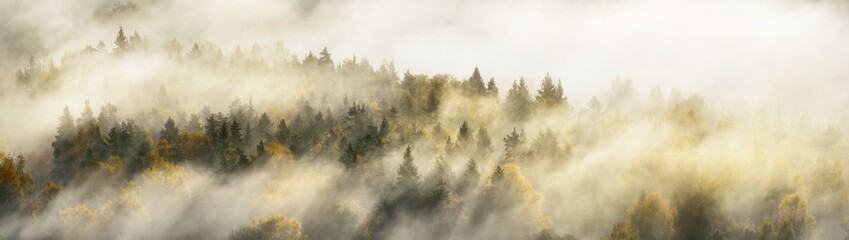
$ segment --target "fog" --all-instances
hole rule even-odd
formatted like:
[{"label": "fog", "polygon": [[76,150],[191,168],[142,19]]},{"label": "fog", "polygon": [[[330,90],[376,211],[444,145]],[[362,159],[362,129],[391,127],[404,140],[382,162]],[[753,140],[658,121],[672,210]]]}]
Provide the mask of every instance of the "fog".
[{"label": "fog", "polygon": [[[849,180],[842,172],[849,158],[846,124],[849,86],[849,7],[844,2],[779,0],[729,1],[457,1],[402,2],[394,1],[218,1],[202,2],[146,0],[123,2],[93,0],[69,2],[10,0],[0,5],[0,73],[0,148],[4,206],[0,210],[0,238],[23,239],[65,238],[70,239],[571,239],[837,239],[849,236]],[[124,47],[115,39],[119,28],[127,35]]]}]

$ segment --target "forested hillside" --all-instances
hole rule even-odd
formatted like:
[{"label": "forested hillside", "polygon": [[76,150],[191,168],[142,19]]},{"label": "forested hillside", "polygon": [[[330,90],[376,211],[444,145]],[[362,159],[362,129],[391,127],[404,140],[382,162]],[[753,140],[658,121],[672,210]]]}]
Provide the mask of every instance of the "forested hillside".
[{"label": "forested hillside", "polygon": [[[539,80],[514,79],[511,85],[501,85],[484,70],[469,65],[468,76],[398,71],[390,60],[376,65],[363,58],[336,56],[327,48],[305,53],[292,52],[281,43],[270,45],[252,44],[225,51],[212,42],[185,42],[148,36],[121,26],[114,37],[64,54],[58,59],[35,56],[15,74],[13,90],[29,98],[61,96],[69,91],[84,91],[97,99],[63,99],[64,108],[52,108],[50,135],[27,138],[27,148],[0,151],[0,238],[19,239],[844,239],[849,238],[849,180],[844,173],[849,154],[846,128],[807,119],[805,115],[773,108],[735,109],[716,107],[698,95],[671,89],[639,93],[628,79],[613,79],[609,88],[587,102],[572,101],[564,92],[570,82],[548,75]],[[15,118],[15,112],[6,112],[5,118]]]}]

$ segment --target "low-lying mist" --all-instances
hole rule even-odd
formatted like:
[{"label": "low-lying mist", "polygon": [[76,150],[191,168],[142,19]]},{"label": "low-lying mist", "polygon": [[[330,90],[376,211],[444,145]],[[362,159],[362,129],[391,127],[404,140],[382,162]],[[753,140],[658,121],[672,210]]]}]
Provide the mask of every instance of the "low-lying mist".
[{"label": "low-lying mist", "polygon": [[[448,14],[423,4],[351,1],[259,2],[243,6],[221,1],[204,5],[151,0],[131,2],[87,1],[80,4],[11,1],[0,5],[11,21],[0,24],[1,60],[0,107],[7,115],[0,119],[0,238],[21,239],[849,239],[849,177],[842,172],[849,160],[849,132],[845,129],[848,50],[838,40],[847,39],[844,4],[836,2],[757,1],[684,4],[661,1],[544,2],[538,3],[460,1]],[[300,43],[278,42],[268,31],[279,28]],[[377,3],[421,12],[409,15],[374,8]],[[372,24],[381,16],[400,18],[405,26]],[[232,23],[211,16],[232,9]],[[36,28],[35,16],[73,21],[50,20]],[[332,30],[360,32],[343,39]],[[335,54],[334,49],[355,52],[362,46],[364,54]],[[346,29],[336,21],[362,25]],[[393,59],[371,62],[364,56]],[[494,26],[506,27],[501,39]],[[508,20],[525,16],[527,23]],[[197,22],[211,18],[209,26]]]}]

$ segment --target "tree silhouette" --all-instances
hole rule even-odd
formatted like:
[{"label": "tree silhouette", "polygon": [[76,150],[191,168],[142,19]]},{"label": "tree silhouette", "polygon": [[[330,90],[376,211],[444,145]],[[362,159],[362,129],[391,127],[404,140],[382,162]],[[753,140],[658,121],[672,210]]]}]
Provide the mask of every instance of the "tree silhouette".
[{"label": "tree silhouette", "polygon": [[163,139],[167,140],[168,142],[172,144],[176,144],[179,134],[179,130],[176,126],[176,124],[173,120],[173,119],[169,117],[166,122],[164,126],[164,129],[160,131],[160,138]]},{"label": "tree silhouette", "polygon": [[75,164],[72,150],[76,136],[76,126],[67,106],[63,109],[63,113],[59,118],[60,122],[55,139],[52,143],[53,151],[53,158],[54,166],[52,175],[55,177],[58,182],[63,183],[67,181],[73,175],[73,171]]},{"label": "tree silhouette", "polygon": [[558,107],[564,104],[566,100],[563,96],[563,89],[560,82],[558,81],[557,85],[554,84],[552,78],[547,73],[543,80],[535,98],[538,107],[547,108],[551,108]]},{"label": "tree silhouette", "polygon": [[398,182],[398,186],[403,189],[407,189],[413,191],[417,189],[420,179],[417,168],[415,165],[413,157],[411,153],[411,149],[408,145],[403,156],[403,161],[398,170],[398,176],[397,178]]},{"label": "tree silhouette", "polygon": [[129,47],[129,41],[124,32],[123,27],[119,27],[119,30],[116,37],[114,42],[116,46],[115,52],[119,52],[124,51],[128,49]]},{"label": "tree silhouette", "polygon": [[467,92],[472,96],[484,96],[486,93],[487,87],[486,89],[485,83],[484,83],[477,67],[476,67],[473,72],[471,77],[470,77],[466,83],[467,88]]},{"label": "tree silhouette", "polygon": [[505,102],[505,111],[509,119],[515,121],[526,121],[531,113],[533,104],[530,94],[523,78],[517,82],[514,82],[510,90],[508,91]]}]

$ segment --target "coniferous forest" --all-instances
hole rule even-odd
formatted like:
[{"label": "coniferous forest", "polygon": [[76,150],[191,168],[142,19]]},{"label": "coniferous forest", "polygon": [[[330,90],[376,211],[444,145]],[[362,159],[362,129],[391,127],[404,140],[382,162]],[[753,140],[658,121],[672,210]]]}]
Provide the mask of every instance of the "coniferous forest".
[{"label": "coniferous forest", "polygon": [[[692,91],[639,86],[628,78],[602,79],[604,88],[579,101],[569,95],[571,84],[582,81],[539,72],[541,78],[497,79],[485,65],[469,64],[464,74],[418,72],[397,68],[392,60],[372,62],[355,54],[334,52],[329,47],[298,52],[281,42],[238,44],[226,48],[212,41],[150,35],[126,25],[115,24],[109,34],[91,37],[95,41],[51,54],[34,54],[16,62],[15,70],[7,75],[0,95],[5,119],[0,148],[0,239],[612,239],[849,239],[849,176],[843,171],[849,162],[849,133],[841,118],[819,118],[805,111],[786,110],[779,104],[733,108]],[[134,12],[143,7],[129,2],[112,4],[96,13],[110,16]],[[37,112],[45,119],[24,119]]]}]

